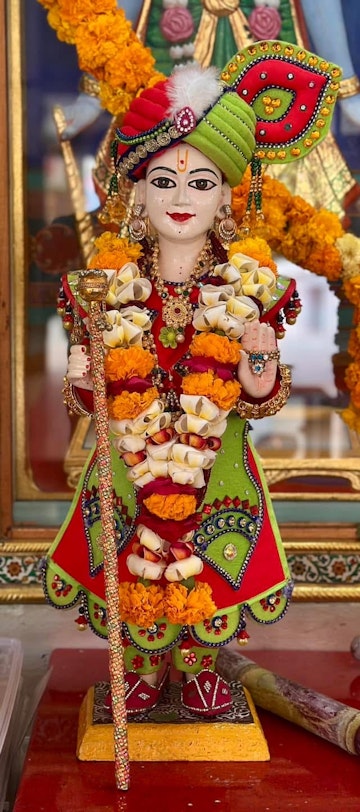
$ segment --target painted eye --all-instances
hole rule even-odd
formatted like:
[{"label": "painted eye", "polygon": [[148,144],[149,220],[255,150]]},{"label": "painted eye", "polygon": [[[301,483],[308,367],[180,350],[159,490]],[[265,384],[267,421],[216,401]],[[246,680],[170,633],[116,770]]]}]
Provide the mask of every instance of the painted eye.
[{"label": "painted eye", "polygon": [[163,189],[167,189],[175,187],[176,185],[175,181],[169,178],[162,176],[159,177],[152,180],[151,179],[151,184],[158,188]]},{"label": "painted eye", "polygon": [[196,190],[205,191],[210,190],[214,188],[216,184],[212,181],[208,179],[204,178],[199,178],[189,182],[189,186],[196,189]]}]

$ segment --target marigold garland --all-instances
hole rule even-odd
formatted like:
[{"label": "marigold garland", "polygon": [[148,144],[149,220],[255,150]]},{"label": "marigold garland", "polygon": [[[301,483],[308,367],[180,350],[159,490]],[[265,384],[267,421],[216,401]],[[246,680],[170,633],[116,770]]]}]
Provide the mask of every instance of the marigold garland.
[{"label": "marigold garland", "polygon": [[169,584],[165,587],[157,585],[146,586],[140,582],[122,582],[119,587],[121,614],[122,620],[144,628],[149,628],[158,620],[165,617],[171,624],[180,625],[192,625],[212,617],[217,608],[213,600],[211,587],[206,583],[199,582],[190,591],[181,584]]},{"label": "marigold garland", "polygon": [[164,78],[162,74],[155,70],[155,60],[150,49],[144,46],[137,37],[123,10],[117,6],[116,0],[37,0],[47,11],[48,24],[56,31],[58,39],[76,46],[79,68],[98,80],[100,89],[99,96],[102,106],[115,116],[122,115],[127,111],[133,98],[145,87],[157,80]]},{"label": "marigold garland", "polygon": [[249,256],[258,261],[260,266],[264,266],[269,267],[276,275],[277,271],[277,265],[272,258],[272,252],[270,247],[266,240],[258,236],[251,237],[248,237],[240,241],[236,241],[231,244],[228,251],[229,260],[233,255],[239,252]]},{"label": "marigold garland", "polygon": [[114,233],[105,230],[95,241],[95,253],[88,263],[88,268],[102,268],[119,270],[126,264],[130,262],[136,263],[142,254],[142,247],[137,243],[130,243],[128,239],[124,238],[120,238]]},{"label": "marigold garland", "polygon": [[194,513],[196,509],[196,497],[192,495],[174,494],[163,495],[154,493],[144,500],[144,504],[149,511],[160,518],[174,520],[180,522]]},{"label": "marigold garland", "polygon": [[228,411],[234,407],[240,395],[241,390],[241,386],[239,382],[235,380],[224,381],[220,378],[211,370],[203,373],[191,373],[183,378],[182,387],[184,394],[191,395],[202,395],[207,397],[221,409]]},{"label": "marigold garland", "polygon": [[192,625],[212,617],[217,608],[212,598],[212,591],[210,586],[206,583],[198,582],[190,592],[182,584],[169,584],[166,588],[164,598],[164,607],[165,615],[171,624]]},{"label": "marigold garland", "polygon": [[104,360],[106,380],[113,381],[124,380],[135,376],[146,378],[152,371],[154,364],[153,354],[139,346],[126,348],[119,347],[109,350]]},{"label": "marigold garland", "polygon": [[[338,215],[323,209],[317,210],[299,196],[293,196],[283,183],[264,174],[263,179],[263,202],[264,224],[256,230],[255,245],[251,249],[248,238],[230,247],[230,253],[239,250],[260,259],[256,253],[256,241],[265,238],[272,250],[281,254],[290,261],[320,276],[324,276],[329,283],[340,282],[345,295],[350,303],[354,305],[353,328],[351,332],[348,350],[354,364],[360,368],[359,352],[353,349],[357,344],[352,338],[359,328],[360,320],[360,239],[353,234],[345,233]],[[354,382],[353,374],[349,373],[345,378],[350,397],[349,406],[340,413],[342,418],[349,428],[360,433],[360,406],[357,386]],[[244,216],[250,185],[250,174],[247,170],[240,185],[233,190],[232,205],[235,219],[240,224]]]},{"label": "marigold garland", "polygon": [[227,364],[237,365],[240,359],[241,346],[238,343],[229,339],[225,336],[221,336],[214,333],[207,332],[196,335],[193,339],[189,348],[192,356],[197,357],[195,356],[211,357],[220,363]]},{"label": "marigold garland", "polygon": [[120,394],[108,399],[108,409],[109,417],[116,420],[133,419],[150,406],[153,401],[158,397],[158,391],[155,387],[151,387],[145,392],[141,394],[134,392],[125,391]]},{"label": "marigold garland", "polygon": [[136,624],[141,627],[148,628],[153,625],[155,621],[164,616],[164,590],[161,586],[153,584],[147,587],[139,581],[135,583],[129,582],[122,582],[119,587],[121,614],[121,620]]},{"label": "marigold garland", "polygon": [[[280,253],[288,260],[300,266],[325,277],[331,282],[340,278],[342,267],[341,253],[336,244],[337,239],[345,234],[337,215],[323,209],[317,210],[299,196],[293,196],[283,183],[264,174],[263,183],[262,205],[264,216],[264,222],[259,231],[260,239],[274,251]],[[247,169],[240,185],[233,189],[232,204],[235,219],[240,224],[245,213],[250,185],[250,173]],[[240,251],[256,256],[249,248],[249,244],[246,240],[240,243]],[[231,251],[237,250],[232,246]]]}]

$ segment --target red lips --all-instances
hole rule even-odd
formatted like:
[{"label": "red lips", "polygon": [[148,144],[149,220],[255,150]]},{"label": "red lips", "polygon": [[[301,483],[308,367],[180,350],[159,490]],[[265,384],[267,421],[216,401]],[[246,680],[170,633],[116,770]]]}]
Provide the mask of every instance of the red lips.
[{"label": "red lips", "polygon": [[177,222],[185,222],[195,216],[195,215],[188,213],[179,213],[175,212],[173,213],[167,212],[167,215],[173,220]]}]

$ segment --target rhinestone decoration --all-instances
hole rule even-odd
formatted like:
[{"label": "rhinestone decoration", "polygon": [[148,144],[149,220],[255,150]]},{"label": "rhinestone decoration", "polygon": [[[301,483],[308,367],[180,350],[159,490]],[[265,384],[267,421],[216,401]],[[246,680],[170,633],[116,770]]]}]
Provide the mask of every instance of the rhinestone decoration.
[{"label": "rhinestone decoration", "polygon": [[237,549],[235,545],[231,543],[230,543],[225,546],[223,553],[226,560],[231,561],[235,559],[237,555]]},{"label": "rhinestone decoration", "polygon": [[189,106],[186,106],[176,114],[174,118],[174,123],[178,131],[183,135],[190,133],[195,128],[197,123],[195,115],[193,111]]}]

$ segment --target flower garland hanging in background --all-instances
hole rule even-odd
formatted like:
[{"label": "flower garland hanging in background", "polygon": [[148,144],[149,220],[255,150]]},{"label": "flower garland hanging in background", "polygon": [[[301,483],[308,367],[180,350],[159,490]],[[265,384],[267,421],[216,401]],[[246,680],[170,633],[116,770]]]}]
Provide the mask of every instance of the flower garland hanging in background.
[{"label": "flower garland hanging in background", "polygon": [[[283,183],[264,174],[262,190],[262,207],[264,219],[260,227],[254,227],[254,233],[261,235],[273,251],[280,254],[293,263],[327,279],[330,285],[338,283],[347,300],[354,306],[353,326],[350,335],[348,352],[352,360],[346,369],[344,381],[350,394],[349,406],[340,413],[349,428],[360,434],[360,239],[353,234],[345,232],[337,215],[324,209],[317,210],[299,196],[293,196]],[[251,179],[248,169],[240,185],[233,190],[232,205],[235,219],[240,225],[245,214]],[[244,253],[251,252],[244,248]]]},{"label": "flower garland hanging in background", "polygon": [[117,7],[116,0],[37,0],[48,12],[48,23],[56,32],[58,39],[76,47],[79,67],[84,73],[89,74],[99,82],[99,98],[102,106],[113,115],[118,116],[126,112],[132,100],[140,90],[162,79],[163,75],[154,69],[155,61],[150,49],[141,43],[122,9]]}]

